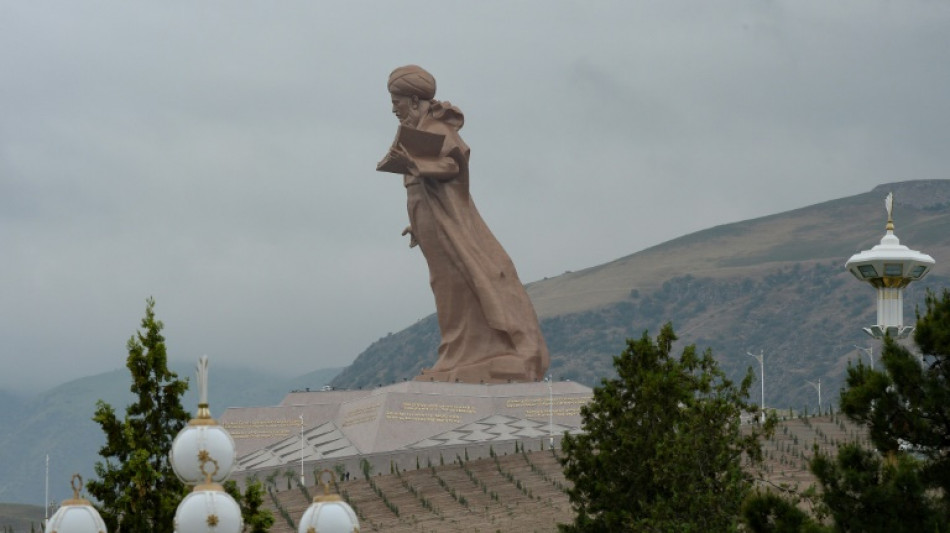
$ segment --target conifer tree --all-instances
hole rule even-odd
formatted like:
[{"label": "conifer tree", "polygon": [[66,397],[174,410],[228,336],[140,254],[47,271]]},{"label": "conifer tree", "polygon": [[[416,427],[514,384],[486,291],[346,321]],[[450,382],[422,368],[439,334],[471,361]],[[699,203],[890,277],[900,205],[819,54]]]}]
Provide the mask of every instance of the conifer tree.
[{"label": "conifer tree", "polygon": [[[883,370],[876,370],[859,364],[848,369],[847,386],[841,393],[841,408],[850,419],[867,425],[872,443],[885,460],[874,469],[875,477],[863,490],[867,493],[873,491],[882,502],[890,498],[889,508],[913,509],[914,518],[924,524],[950,524],[950,291],[945,289],[940,296],[928,291],[923,315],[918,309],[914,340],[920,354],[915,354],[889,337],[885,337],[882,354]],[[825,497],[839,521],[865,511],[845,506],[835,506]],[[838,476],[819,477],[824,486],[834,482],[856,470],[842,463]],[[902,512],[900,517],[895,517],[892,524],[908,526],[907,516]],[[825,488],[830,497],[835,497],[834,485]],[[868,467],[857,467],[867,473]]]},{"label": "conifer tree", "polygon": [[245,527],[244,531],[248,533],[267,533],[275,520],[272,513],[263,507],[264,486],[257,478],[252,477],[246,480],[244,493],[242,494],[235,481],[229,480],[224,483],[224,489],[239,503]]},{"label": "conifer tree", "polygon": [[154,298],[149,298],[140,329],[127,343],[128,355],[126,364],[131,374],[132,382],[130,388],[135,397],[135,402],[128,406],[124,417],[118,418],[112,406],[100,400],[93,418],[101,427],[106,437],[106,443],[99,452],[103,460],[96,463],[95,471],[98,478],[87,483],[87,490],[98,502],[98,508],[109,530],[130,533],[172,533],[175,512],[187,489],[174,473],[169,460],[169,453],[174,438],[191,418],[181,404],[181,398],[189,385],[168,369],[165,340],[161,333],[164,324],[154,317]]},{"label": "conifer tree", "polygon": [[737,528],[740,505],[752,486],[751,476],[742,469],[743,456],[760,461],[759,434],[774,427],[774,416],[764,425],[747,432],[740,432],[740,414],[758,411],[747,399],[753,375],[749,371],[738,387],[726,378],[708,349],[700,355],[692,345],[685,348],[679,358],[670,353],[676,336],[671,325],[666,324],[654,342],[646,333],[638,340],[628,340],[626,350],[613,361],[619,377],[605,380],[595,389],[592,401],[581,409],[584,434],[565,435],[562,445],[565,476],[574,483],[568,494],[577,515],[573,524],[560,526],[562,531],[672,531],[685,532],[728,531]]},{"label": "conifer tree", "polygon": [[[845,388],[841,393],[841,409],[850,419],[867,426],[875,450],[866,449],[855,443],[844,444],[835,458],[817,452],[808,465],[821,485],[821,502],[833,521],[828,530],[844,532],[885,532],[950,531],[950,376],[950,291],[944,290],[941,296],[928,292],[923,315],[918,311],[914,340],[920,353],[916,355],[890,337],[884,337],[882,355],[883,369],[873,369],[859,362],[849,368]],[[778,498],[767,499],[761,496],[750,499],[745,517],[752,532],[774,532],[798,523],[799,517],[787,512],[792,503]],[[821,529],[817,521],[806,520],[809,530]]]}]

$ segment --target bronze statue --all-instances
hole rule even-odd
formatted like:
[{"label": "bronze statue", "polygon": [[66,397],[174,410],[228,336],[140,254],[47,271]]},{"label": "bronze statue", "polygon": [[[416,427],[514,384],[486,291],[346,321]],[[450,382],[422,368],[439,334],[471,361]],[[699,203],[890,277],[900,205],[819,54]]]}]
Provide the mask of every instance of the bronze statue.
[{"label": "bronze statue", "polygon": [[400,123],[396,139],[388,154],[377,166],[377,170],[402,174],[407,193],[410,226],[402,233],[410,235],[410,247],[418,245],[427,261],[441,335],[438,360],[433,368],[424,370],[418,380],[478,382],[536,381],[543,377],[549,365],[549,356],[534,309],[510,259],[479,214],[469,192],[469,148],[459,135],[464,119],[462,112],[450,103],[435,100],[435,78],[421,67],[410,65],[393,70],[388,83],[393,111]]}]

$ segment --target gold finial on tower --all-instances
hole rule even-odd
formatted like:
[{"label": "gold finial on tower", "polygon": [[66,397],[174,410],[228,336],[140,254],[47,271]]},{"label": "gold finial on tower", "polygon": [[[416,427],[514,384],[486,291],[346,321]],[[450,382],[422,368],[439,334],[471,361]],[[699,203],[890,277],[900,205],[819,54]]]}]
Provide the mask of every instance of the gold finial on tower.
[{"label": "gold finial on tower", "polygon": [[[331,492],[331,483],[336,484],[336,477],[333,472],[328,469],[324,469],[319,475],[317,480],[323,487],[324,494],[313,497],[313,502],[317,503],[322,502],[329,502],[342,501],[342,498],[337,494]],[[324,479],[324,474],[329,475],[329,480]]]},{"label": "gold finial on tower", "polygon": [[893,214],[893,192],[889,192],[885,200],[885,206],[887,211],[888,217],[886,228],[887,231],[894,231]]},{"label": "gold finial on tower", "polygon": [[203,355],[199,359],[197,366],[197,372],[199,395],[198,411],[196,418],[191,421],[191,425],[216,425],[216,421],[212,418],[208,401],[208,359],[207,355]]}]

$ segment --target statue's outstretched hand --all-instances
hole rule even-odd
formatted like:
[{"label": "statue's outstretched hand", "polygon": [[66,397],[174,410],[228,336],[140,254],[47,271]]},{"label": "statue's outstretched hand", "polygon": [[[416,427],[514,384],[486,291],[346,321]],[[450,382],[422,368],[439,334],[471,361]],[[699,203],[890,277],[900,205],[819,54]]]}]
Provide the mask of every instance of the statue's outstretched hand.
[{"label": "statue's outstretched hand", "polygon": [[403,237],[408,234],[410,237],[409,247],[412,248],[418,245],[418,242],[412,230],[411,226],[407,226],[402,232]]}]

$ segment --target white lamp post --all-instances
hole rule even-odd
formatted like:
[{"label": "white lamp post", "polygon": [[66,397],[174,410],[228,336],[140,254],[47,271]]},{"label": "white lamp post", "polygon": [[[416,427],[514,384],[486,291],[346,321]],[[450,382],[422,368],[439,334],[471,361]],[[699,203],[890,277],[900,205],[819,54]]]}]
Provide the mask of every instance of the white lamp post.
[{"label": "white lamp post", "polygon": [[79,494],[83,485],[81,476],[74,473],[71,483],[73,490],[73,498],[65,500],[55,514],[46,522],[44,533],[107,533],[106,525],[96,510],[89,501],[81,498]]},{"label": "white lamp post", "polygon": [[[230,495],[226,493],[221,485],[212,481],[213,476],[219,472],[218,464],[214,459],[204,454],[201,461],[202,469],[205,473],[205,482],[195,486],[194,490],[183,499],[177,509],[174,521],[174,532],[179,533],[240,533],[243,529],[243,520],[239,506]],[[206,468],[209,463],[214,464],[214,469],[209,472]]]},{"label": "white lamp post", "polygon": [[180,431],[173,442],[169,457],[176,475],[187,485],[194,485],[194,490],[183,499],[176,510],[174,529],[176,533],[239,533],[244,528],[240,508],[231,496],[226,493],[220,483],[228,478],[236,461],[236,447],[230,434],[211,417],[208,402],[208,356],[201,356],[197,366],[197,379],[199,387],[199,409],[196,418]]},{"label": "white lamp post", "polygon": [[[298,533],[359,533],[360,529],[358,518],[353,510],[339,495],[330,492],[330,482],[335,482],[335,475],[329,470],[324,470],[320,475],[319,481],[323,484],[324,493],[313,498],[313,502],[304,513],[299,524]],[[325,474],[330,476],[330,481],[323,480]]]},{"label": "white lamp post", "polygon": [[870,348],[865,348],[855,345],[853,346],[859,350],[864,352],[867,356],[869,361],[869,366],[873,369],[874,365],[873,356],[873,349],[869,347]]},{"label": "white lamp post", "polygon": [[875,288],[878,294],[877,323],[863,329],[874,338],[882,338],[886,335],[899,339],[907,337],[913,330],[914,326],[905,326],[903,322],[903,289],[912,282],[923,278],[936,263],[931,256],[912,250],[902,244],[894,233],[893,212],[893,194],[889,193],[884,201],[888,217],[885,235],[877,246],[854,255],[847,261],[846,267],[857,279],[867,282]]},{"label": "white lamp post", "polygon": [[300,476],[300,482],[301,486],[305,486],[304,461],[304,423],[303,414],[299,415],[300,421],[300,467],[301,471]]},{"label": "white lamp post", "polygon": [[44,512],[44,518],[43,525],[47,524],[49,521],[49,511],[50,507],[49,494],[49,455],[47,452],[46,457],[45,487]]},{"label": "white lamp post", "polygon": [[756,359],[760,362],[760,372],[761,394],[761,409],[760,420],[764,423],[766,418],[765,409],[764,382],[764,354],[761,349],[759,355],[752,354],[750,351],[746,354]]},{"label": "white lamp post", "polygon": [[217,467],[211,480],[220,484],[228,478],[236,462],[236,447],[230,434],[211,417],[208,402],[208,356],[201,356],[197,366],[197,377],[199,392],[198,415],[187,424],[174,439],[169,456],[174,472],[184,484],[193,486],[203,482],[206,478],[202,467],[202,456],[207,455],[213,458]]},{"label": "white lamp post", "polygon": [[554,449],[554,442],[553,419],[553,376],[549,374],[548,379],[547,377],[549,392],[549,443],[552,450]]},{"label": "white lamp post", "polygon": [[821,399],[821,381],[819,377],[816,383],[809,381],[805,381],[814,388],[815,388],[818,394],[818,413],[820,416],[822,412]]}]

